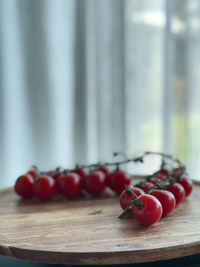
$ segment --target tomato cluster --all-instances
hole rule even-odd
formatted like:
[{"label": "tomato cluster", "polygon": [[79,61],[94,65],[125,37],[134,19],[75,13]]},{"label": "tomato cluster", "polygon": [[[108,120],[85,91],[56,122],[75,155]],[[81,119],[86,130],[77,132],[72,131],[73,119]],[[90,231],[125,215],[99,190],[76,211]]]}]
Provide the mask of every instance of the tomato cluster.
[{"label": "tomato cluster", "polygon": [[78,196],[82,190],[86,191],[89,195],[93,196],[97,196],[102,193],[105,188],[108,187],[117,194],[120,194],[124,190],[126,185],[130,185],[131,179],[130,175],[125,171],[118,168],[112,172],[107,166],[100,166],[93,171],[89,173],[83,168],[79,168],[67,173],[58,169],[51,171],[46,174],[42,174],[36,169],[32,169],[25,174],[17,178],[15,185],[15,190],[17,194],[24,198],[29,198],[35,196],[41,200],[49,200],[55,193],[59,193],[65,197],[70,199]]},{"label": "tomato cluster", "polygon": [[35,196],[41,200],[48,200],[58,193],[69,199],[72,199],[76,197],[83,191],[87,192],[90,195],[95,197],[102,193],[107,186],[114,192],[120,196],[119,200],[121,207],[124,211],[119,217],[120,219],[127,213],[131,212],[134,217],[141,224],[146,226],[151,225],[158,221],[162,217],[166,216],[188,196],[191,194],[193,187],[192,182],[184,171],[184,168],[175,168],[170,172],[169,170],[162,168],[150,176],[146,177],[145,181],[141,182],[130,188],[131,178],[127,172],[119,168],[118,163],[115,169],[111,171],[105,164],[94,168],[89,172],[85,170],[88,168],[76,168],[71,171],[67,171],[58,169],[44,173],[39,171],[37,168],[33,168],[25,174],[18,177],[15,183],[15,192],[23,198],[29,198]]},{"label": "tomato cluster", "polygon": [[121,219],[127,212],[131,212],[132,214],[141,225],[147,226],[151,225],[156,222],[162,217],[167,215],[188,196],[191,194],[193,187],[191,179],[189,179],[185,173],[180,173],[178,174],[173,171],[171,175],[168,171],[160,170],[155,175],[151,177],[146,181],[140,183],[131,188],[127,188],[121,193],[119,201],[122,209],[125,210],[120,216]]}]

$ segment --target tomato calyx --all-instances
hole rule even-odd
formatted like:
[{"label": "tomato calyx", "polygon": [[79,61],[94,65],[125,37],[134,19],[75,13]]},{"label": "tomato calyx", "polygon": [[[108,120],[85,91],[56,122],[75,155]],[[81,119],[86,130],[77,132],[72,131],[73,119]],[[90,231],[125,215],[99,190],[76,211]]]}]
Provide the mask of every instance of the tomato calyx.
[{"label": "tomato calyx", "polygon": [[133,203],[138,209],[142,207],[143,204],[140,198],[131,190],[130,189],[127,185],[125,190],[127,194],[131,194],[134,198],[133,201],[129,201],[132,202],[133,202]]},{"label": "tomato calyx", "polygon": [[129,213],[130,213],[130,212],[132,209],[133,204],[135,207],[139,209],[141,208],[143,204],[142,201],[139,196],[138,196],[131,190],[130,189],[127,185],[125,189],[126,194],[131,194],[133,196],[133,200],[129,201],[127,208],[119,215],[119,219],[121,219]]},{"label": "tomato calyx", "polygon": [[40,172],[37,166],[33,165],[32,165],[31,169],[26,173],[30,175],[33,177],[34,181],[40,173]]},{"label": "tomato calyx", "polygon": [[141,208],[143,204],[141,199],[138,197],[137,198],[133,200],[133,203],[136,208],[140,209]]}]

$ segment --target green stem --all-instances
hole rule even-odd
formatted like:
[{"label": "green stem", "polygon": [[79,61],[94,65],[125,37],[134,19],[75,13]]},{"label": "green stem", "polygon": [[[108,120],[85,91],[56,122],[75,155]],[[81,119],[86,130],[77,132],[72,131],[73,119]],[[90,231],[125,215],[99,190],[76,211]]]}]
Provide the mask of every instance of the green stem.
[{"label": "green stem", "polygon": [[178,164],[178,166],[183,166],[181,167],[185,168],[185,165],[179,161],[179,160],[175,158],[171,155],[160,152],[147,151],[143,154],[146,154],[143,156],[148,155],[159,155],[163,158],[167,158],[170,159]]},{"label": "green stem", "polygon": [[132,198],[135,199],[137,198],[137,196],[127,185],[125,189],[126,194],[130,194],[134,197]]},{"label": "green stem", "polygon": [[128,206],[119,216],[118,218],[120,219],[124,218],[127,214],[129,214],[132,208],[132,206]]},{"label": "green stem", "polygon": [[38,167],[36,165],[32,165],[32,168],[38,170]]},{"label": "green stem", "polygon": [[[101,163],[101,164],[101,165],[110,166],[118,166],[132,162],[136,163],[138,162],[143,163],[145,157],[149,155],[160,155],[163,159],[166,158],[170,159],[177,164],[178,164],[178,167],[183,169],[184,171],[185,169],[185,165],[183,164],[178,160],[174,158],[170,155],[159,152],[155,152],[147,151],[140,156],[129,158],[126,157],[124,160],[119,161],[115,162],[111,162]],[[100,163],[93,163],[95,164],[83,165],[76,165],[75,168],[71,169],[64,169],[63,172],[72,172],[78,168],[76,167],[87,169],[97,169],[100,164]],[[150,178],[158,173],[158,171],[151,175],[146,177],[146,179],[150,179]],[[124,153],[116,152],[115,151],[115,155],[123,154]],[[124,156],[125,158],[125,155]]]},{"label": "green stem", "polygon": [[175,183],[176,179],[174,177],[170,176],[168,176],[168,177],[154,185],[153,187],[149,188],[149,190],[145,193],[149,194],[155,190],[158,189],[164,189],[163,186],[166,182],[169,182],[171,184]]},{"label": "green stem", "polygon": [[126,160],[129,158],[124,154],[126,153],[120,152],[113,152],[113,156],[116,157],[117,156],[121,156]]}]

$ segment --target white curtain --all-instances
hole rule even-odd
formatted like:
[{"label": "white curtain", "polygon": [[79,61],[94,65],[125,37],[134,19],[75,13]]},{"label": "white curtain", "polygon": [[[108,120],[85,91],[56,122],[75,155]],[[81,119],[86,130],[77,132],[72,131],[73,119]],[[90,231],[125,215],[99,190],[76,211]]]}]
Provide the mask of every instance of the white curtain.
[{"label": "white curtain", "polygon": [[[131,155],[138,151],[147,150],[162,151],[173,154],[185,162],[193,178],[200,178],[200,146],[199,142],[200,130],[200,80],[200,0],[71,0],[0,0],[0,171],[0,187],[13,184],[17,176],[24,173],[33,163],[44,170],[58,166],[71,167],[76,163],[86,163],[111,160],[113,151],[121,151]],[[151,172],[155,166],[149,160],[144,167],[137,165],[131,172]]]}]

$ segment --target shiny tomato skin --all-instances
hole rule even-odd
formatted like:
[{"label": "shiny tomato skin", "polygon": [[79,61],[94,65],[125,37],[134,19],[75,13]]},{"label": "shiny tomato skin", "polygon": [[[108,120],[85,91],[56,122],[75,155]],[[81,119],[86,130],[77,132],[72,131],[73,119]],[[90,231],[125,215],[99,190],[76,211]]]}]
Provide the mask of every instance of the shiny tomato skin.
[{"label": "shiny tomato skin", "polygon": [[114,171],[108,175],[107,180],[107,184],[116,194],[120,195],[124,189],[125,189],[126,185],[130,185],[131,181],[131,177],[130,176],[126,171],[122,170],[119,169]]},{"label": "shiny tomato skin", "polygon": [[55,180],[50,176],[44,175],[40,175],[35,181],[33,186],[33,190],[34,194],[38,199],[43,200],[48,200],[54,195],[55,191]]},{"label": "shiny tomato skin", "polygon": [[175,208],[176,204],[176,200],[174,196],[170,191],[166,190],[161,190],[157,189],[150,193],[150,194],[157,198],[160,202],[162,206],[162,217],[166,216],[167,215]]},{"label": "shiny tomato skin", "polygon": [[184,176],[181,176],[180,178],[180,182],[178,179],[177,183],[181,184],[184,188],[185,192],[185,195],[186,197],[190,195],[193,189],[193,185],[192,180]]},{"label": "shiny tomato skin", "polygon": [[104,165],[99,166],[96,170],[98,171],[102,171],[106,176],[110,174],[110,171],[108,167]]},{"label": "shiny tomato skin", "polygon": [[107,180],[108,178],[108,177],[110,174],[111,173],[109,169],[106,165],[102,165],[100,166],[95,170],[97,171],[101,171],[105,174],[106,184],[107,186],[108,182]]},{"label": "shiny tomato skin", "polygon": [[33,196],[33,187],[34,181],[33,177],[29,174],[25,174],[18,177],[16,181],[14,186],[15,192],[19,195],[24,198],[29,198]]},{"label": "shiny tomato skin", "polygon": [[76,173],[80,176],[81,180],[81,189],[84,189],[85,179],[85,178],[88,174],[88,173],[85,169],[81,168],[79,168],[75,170],[74,169],[73,173]]},{"label": "shiny tomato skin", "polygon": [[72,173],[64,174],[59,178],[59,189],[61,194],[66,197],[72,199],[70,198],[74,198],[78,196],[81,190],[81,177],[77,173],[71,172]]},{"label": "shiny tomato skin", "polygon": [[146,181],[148,182],[144,182],[140,187],[145,193],[152,187],[154,186],[154,184],[150,182]]},{"label": "shiny tomato skin", "polygon": [[33,178],[37,176],[38,174],[39,176],[39,172],[38,169],[34,168],[30,170],[26,173],[32,176]]},{"label": "shiny tomato skin", "polygon": [[171,192],[172,192],[172,193],[174,196],[176,200],[176,206],[182,202],[185,198],[185,192],[184,188],[181,184],[177,183],[172,184],[174,185],[168,185],[166,189]]},{"label": "shiny tomato skin", "polygon": [[[121,193],[121,194],[119,199],[121,208],[125,210],[127,208],[129,201],[133,200],[134,198],[131,194],[127,194],[125,190]],[[144,191],[140,188],[134,187],[130,189],[138,196],[144,194]]]},{"label": "shiny tomato skin", "polygon": [[87,177],[86,175],[85,181],[85,185],[84,187],[85,189],[89,194],[93,196],[97,196],[102,193],[106,186],[106,179],[105,174],[101,171],[93,171],[95,172],[91,172]]},{"label": "shiny tomato skin", "polygon": [[162,214],[162,206],[158,199],[151,195],[145,194],[143,194],[138,197],[142,202],[142,206],[139,208],[134,205],[132,207],[132,213],[135,218],[141,225],[145,226],[149,226],[155,223],[161,218]]}]

